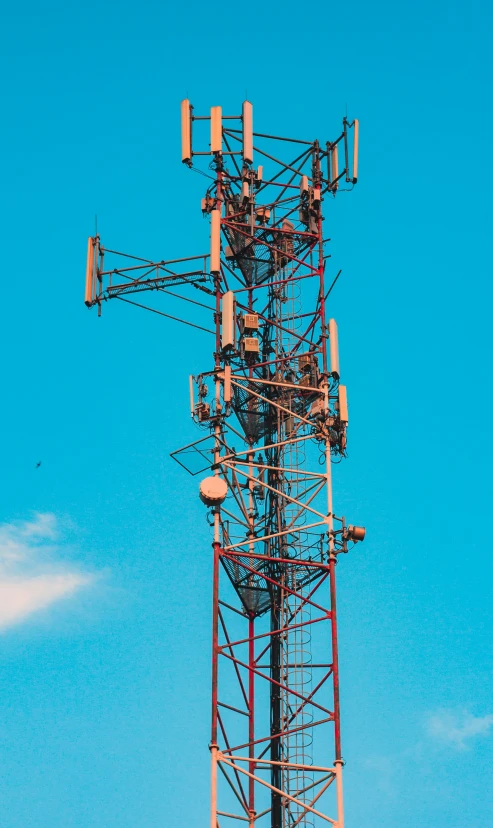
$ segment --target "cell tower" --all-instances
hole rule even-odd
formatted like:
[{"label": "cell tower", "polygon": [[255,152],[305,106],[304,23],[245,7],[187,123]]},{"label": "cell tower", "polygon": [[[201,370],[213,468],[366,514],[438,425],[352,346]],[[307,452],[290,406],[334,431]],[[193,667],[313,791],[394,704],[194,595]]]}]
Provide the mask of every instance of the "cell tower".
[{"label": "cell tower", "polygon": [[[341,134],[327,143],[254,133],[252,104],[245,100],[240,116],[223,116],[221,106],[212,107],[208,116],[197,116],[187,99],[182,102],[182,161],[193,170],[196,159],[206,158],[209,185],[202,200],[202,214],[210,219],[210,252],[201,256],[156,262],[105,249],[97,236],[89,239],[86,281],[86,305],[93,306],[114,298],[129,302],[128,295],[146,291],[171,294],[212,312],[215,346],[212,361],[201,374],[190,378],[191,416],[204,435],[170,455],[192,474],[207,474],[198,487],[213,533],[212,618],[211,828],[223,828],[241,821],[251,828],[316,828],[325,823],[344,827],[336,594],[336,564],[339,555],[364,538],[365,531],[333,513],[332,464],[345,457],[348,416],[346,388],[340,380],[336,321],[327,317],[327,301],[337,276],[327,286],[322,206],[341,189],[352,189],[358,177],[358,121],[343,120]],[[212,308],[187,296],[190,286],[206,294]]]}]

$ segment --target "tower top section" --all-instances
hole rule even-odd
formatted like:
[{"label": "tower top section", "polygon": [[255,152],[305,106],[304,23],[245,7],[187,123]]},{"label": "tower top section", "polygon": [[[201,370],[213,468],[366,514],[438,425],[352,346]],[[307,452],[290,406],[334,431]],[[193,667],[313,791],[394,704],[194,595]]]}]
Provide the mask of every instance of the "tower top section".
[{"label": "tower top section", "polygon": [[[243,101],[241,115],[224,115],[221,106],[211,106],[209,115],[195,115],[193,106],[188,98],[181,102],[182,148],[182,162],[192,167],[194,159],[200,156],[211,156],[220,165],[229,157],[239,172],[241,168],[248,171],[252,167],[257,155],[280,162],[254,143],[258,140],[264,140],[287,142],[320,149],[320,142],[254,132],[253,104],[247,100]],[[341,133],[333,141],[326,141],[319,160],[326,160],[325,169],[318,183],[327,190],[335,193],[343,180],[347,184],[356,184],[358,176],[359,121],[355,119],[350,122],[345,116]],[[209,122],[209,141],[205,130],[201,122]],[[304,175],[300,171],[296,170],[297,175]],[[339,155],[343,156],[340,164]]]}]

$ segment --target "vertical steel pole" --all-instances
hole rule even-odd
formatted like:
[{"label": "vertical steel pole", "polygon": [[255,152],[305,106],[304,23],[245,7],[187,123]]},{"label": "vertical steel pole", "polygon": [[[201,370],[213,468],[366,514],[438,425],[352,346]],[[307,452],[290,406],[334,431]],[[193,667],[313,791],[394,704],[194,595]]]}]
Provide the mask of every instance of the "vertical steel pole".
[{"label": "vertical steel pole", "polygon": [[[217,828],[217,790],[218,736],[218,666],[219,644],[218,632],[219,612],[219,574],[220,552],[220,506],[214,509],[214,532],[213,597],[213,635],[212,690],[212,722],[210,751],[211,749],[211,813],[210,828]],[[215,363],[216,369],[220,368],[221,340],[220,318],[221,304],[220,273],[215,275],[215,302],[216,344]],[[214,425],[215,441],[214,452],[215,476],[219,475],[218,463],[220,454],[220,447],[221,425],[218,417]],[[217,163],[216,195],[219,202],[219,209],[222,210],[221,169],[221,162],[219,156]],[[220,411],[220,396],[221,384],[216,371],[215,388],[216,409]]]},{"label": "vertical steel pole", "polygon": [[[281,644],[279,630],[281,626],[281,597],[279,588],[273,588],[271,619],[271,631],[273,632],[270,651],[271,659],[271,675],[272,679],[270,701],[271,713],[270,717],[271,735],[275,737],[271,739],[271,761],[277,763],[281,761],[281,739],[280,735],[281,727],[281,697],[279,685],[281,678]],[[282,799],[277,790],[282,788],[282,774],[280,765],[274,763],[271,767],[271,783],[274,789],[271,796],[271,828],[282,828]]]},{"label": "vertical steel pole", "polygon": [[[211,752],[211,821],[210,828],[217,828],[217,765],[218,743],[218,670],[219,641],[218,637],[219,615],[219,574],[220,552],[220,507],[216,506],[214,510],[214,540],[213,547],[214,551],[213,568],[213,619],[212,642],[213,651],[212,656],[212,719],[210,748]],[[218,462],[220,451],[220,424],[216,421],[215,432],[216,439],[214,450],[214,462]],[[219,294],[216,289],[216,315],[217,337],[219,337],[219,315],[217,311],[219,304]],[[216,376],[216,405],[220,400],[220,382]],[[214,474],[218,475],[220,471],[216,468]]]},{"label": "vertical steel pole", "polygon": [[[249,772],[253,775],[255,771],[255,762],[253,761],[255,756],[255,748],[254,744],[255,738],[255,706],[254,683],[255,675],[254,671],[255,667],[254,643],[255,627],[254,616],[250,614],[249,621],[249,756],[252,761],[249,762]],[[249,783],[249,813],[250,819],[249,828],[254,828],[255,820],[255,785],[254,780],[250,776]]]},{"label": "vertical steel pole", "polygon": [[[332,669],[334,709],[334,729],[337,811],[337,828],[344,828],[344,817],[342,775],[343,762],[341,744],[340,703],[338,649],[336,591],[336,581],[335,568],[337,561],[334,546],[334,537],[332,475],[330,447],[330,438],[328,434],[325,440],[327,503],[327,524],[329,547],[329,576],[330,586]],[[322,205],[318,224],[319,242],[320,309],[322,336],[322,342],[325,408],[327,416],[329,413],[329,380],[327,357],[327,330],[325,314],[325,297],[322,223]],[[316,148],[317,153],[314,165],[314,176],[320,177],[320,166],[319,155]]]},{"label": "vertical steel pole", "polygon": [[337,620],[336,597],[336,577],[335,573],[336,557],[331,549],[329,561],[330,581],[331,615],[332,645],[332,663],[333,677],[334,699],[335,750],[335,755],[336,761],[342,760],[341,743],[340,710],[339,676],[338,653]]},{"label": "vertical steel pole", "polygon": [[217,828],[217,764],[218,742],[218,708],[217,704],[218,698],[218,643],[219,599],[219,563],[220,545],[216,537],[213,544],[214,554],[213,577],[213,613],[212,636],[212,713],[210,750],[211,754],[211,811],[210,828]]}]

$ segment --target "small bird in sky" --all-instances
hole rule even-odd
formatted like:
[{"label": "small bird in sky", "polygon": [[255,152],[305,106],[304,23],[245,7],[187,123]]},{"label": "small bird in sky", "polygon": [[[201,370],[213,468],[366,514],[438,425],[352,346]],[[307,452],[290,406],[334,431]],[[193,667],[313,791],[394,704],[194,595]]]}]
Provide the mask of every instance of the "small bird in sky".
[{"label": "small bird in sky", "polygon": [[41,466],[42,461],[38,461],[36,464],[35,468],[37,469],[38,468]]}]

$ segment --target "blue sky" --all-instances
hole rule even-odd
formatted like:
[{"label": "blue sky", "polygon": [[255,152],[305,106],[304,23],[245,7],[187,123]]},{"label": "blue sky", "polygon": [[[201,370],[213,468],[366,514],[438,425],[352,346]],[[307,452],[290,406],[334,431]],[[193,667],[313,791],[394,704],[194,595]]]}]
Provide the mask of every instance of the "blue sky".
[{"label": "blue sky", "polygon": [[188,414],[187,375],[208,367],[209,337],[122,304],[106,306],[101,321],[83,305],[85,250],[96,212],[104,245],[159,259],[205,251],[208,225],[200,219],[203,180],[181,167],[179,153],[179,101],[186,96],[204,113],[214,103],[236,113],[246,92],[254,104],[257,129],[325,140],[335,134],[344,112],[360,118],[360,181],[354,194],[338,197],[328,211],[334,271],[344,268],[330,307],[339,325],[342,370],[351,405],[349,459],[336,472],[336,510],[368,528],[367,541],[341,563],[339,602],[347,826],[463,828],[493,824],[490,771],[493,755],[491,552],[489,534],[491,491],[491,256],[491,10],[485,2],[321,5],[308,14],[300,4],[165,4],[164,3],[10,4],[3,14],[1,188],[3,406],[0,520],[0,751],[2,828],[144,828],[207,825],[210,631],[210,536],[194,481],[168,458],[169,451],[195,438]]}]

